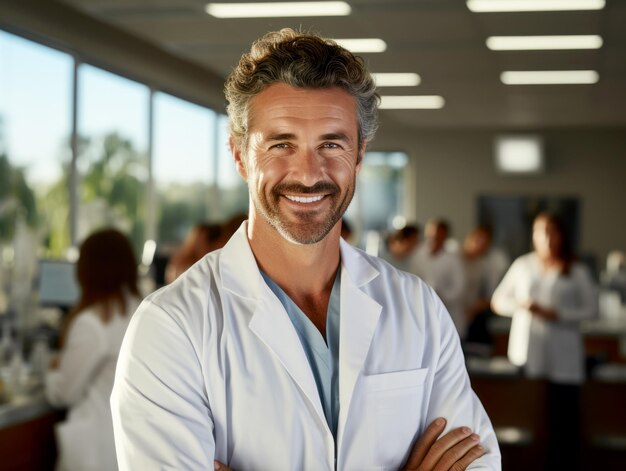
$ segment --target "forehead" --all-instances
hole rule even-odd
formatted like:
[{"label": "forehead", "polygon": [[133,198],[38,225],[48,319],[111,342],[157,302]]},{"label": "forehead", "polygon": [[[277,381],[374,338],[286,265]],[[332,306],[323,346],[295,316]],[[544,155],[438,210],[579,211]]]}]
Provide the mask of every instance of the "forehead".
[{"label": "forehead", "polygon": [[544,218],[536,221],[533,227],[533,232],[541,232],[546,234],[552,237],[561,237],[562,235],[561,230],[557,224],[549,219]]},{"label": "forehead", "polygon": [[283,83],[277,83],[269,86],[263,91],[251,99],[250,103],[249,124],[249,130],[259,130],[278,127],[322,125],[323,126],[338,126],[344,128],[344,132],[357,132],[357,122],[356,99],[346,91],[337,87],[321,89],[311,89],[295,88]]}]

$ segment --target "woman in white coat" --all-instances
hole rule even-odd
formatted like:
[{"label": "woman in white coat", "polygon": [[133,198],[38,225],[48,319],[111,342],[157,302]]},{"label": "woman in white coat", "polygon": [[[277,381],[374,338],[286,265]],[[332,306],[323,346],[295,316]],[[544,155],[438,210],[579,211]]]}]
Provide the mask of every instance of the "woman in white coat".
[{"label": "woman in white coat", "polygon": [[[584,380],[584,346],[578,323],[595,315],[597,304],[597,296],[594,283],[586,266],[574,260],[562,222],[552,214],[542,213],[534,220],[532,236],[534,251],[518,258],[512,265],[492,296],[492,310],[499,314],[513,317],[509,340],[508,355],[511,362],[524,368],[527,376],[549,380],[548,397],[549,461],[547,469],[575,469],[577,465],[573,450],[577,449],[579,429],[579,403],[580,385]],[[572,459],[571,466],[562,461],[568,457]],[[558,464],[551,460],[560,456]]]},{"label": "woman in white coat", "polygon": [[124,235],[116,230],[106,229],[92,234],[82,244],[76,269],[81,295],[77,306],[68,316],[61,337],[62,348],[59,357],[54,359],[46,377],[46,395],[50,403],[56,406],[69,408],[67,420],[56,427],[56,436],[59,453],[57,471],[112,471],[117,469],[109,401],[119,349],[130,318],[140,302],[137,281],[137,263],[130,243]]}]

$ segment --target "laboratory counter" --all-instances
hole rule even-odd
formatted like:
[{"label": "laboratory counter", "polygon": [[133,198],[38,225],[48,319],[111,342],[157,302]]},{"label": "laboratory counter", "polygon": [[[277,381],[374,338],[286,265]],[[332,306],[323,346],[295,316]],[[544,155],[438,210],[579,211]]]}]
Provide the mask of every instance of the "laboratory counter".
[{"label": "laboratory counter", "polygon": [[54,425],[65,418],[65,411],[52,407],[45,398],[43,390],[39,390],[28,394],[14,396],[10,401],[0,404],[0,459],[3,471],[53,471],[57,453],[54,435]]}]

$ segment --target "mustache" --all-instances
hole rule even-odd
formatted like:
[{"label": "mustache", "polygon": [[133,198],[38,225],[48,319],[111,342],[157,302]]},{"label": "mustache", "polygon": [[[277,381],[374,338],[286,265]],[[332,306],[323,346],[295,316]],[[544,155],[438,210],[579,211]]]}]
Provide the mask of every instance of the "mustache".
[{"label": "mustache", "polygon": [[307,186],[296,182],[283,182],[278,184],[273,188],[272,193],[276,194],[283,194],[287,193],[298,194],[317,194],[321,193],[330,194],[335,194],[340,191],[339,187],[334,183],[329,181],[320,181],[311,186]]}]

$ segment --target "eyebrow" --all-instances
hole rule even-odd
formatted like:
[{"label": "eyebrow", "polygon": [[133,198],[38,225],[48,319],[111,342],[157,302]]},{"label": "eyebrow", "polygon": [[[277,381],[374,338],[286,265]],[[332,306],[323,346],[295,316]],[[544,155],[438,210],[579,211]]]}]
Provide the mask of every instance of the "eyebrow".
[{"label": "eyebrow", "polygon": [[[275,133],[267,136],[266,141],[278,141],[291,140],[296,139],[296,135],[292,133]],[[320,140],[336,140],[350,142],[351,140],[346,134],[342,133],[327,133],[320,136]]]},{"label": "eyebrow", "polygon": [[266,141],[277,141],[292,140],[296,138],[295,134],[291,133],[275,133],[267,136]]},{"label": "eyebrow", "polygon": [[322,140],[336,140],[350,142],[351,140],[346,134],[342,133],[327,133],[329,134],[324,134],[321,136]]}]

